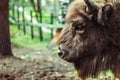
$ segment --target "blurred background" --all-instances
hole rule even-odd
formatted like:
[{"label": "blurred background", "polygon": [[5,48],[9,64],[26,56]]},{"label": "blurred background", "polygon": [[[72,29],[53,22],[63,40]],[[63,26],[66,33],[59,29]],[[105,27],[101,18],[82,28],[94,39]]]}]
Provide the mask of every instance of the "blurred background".
[{"label": "blurred background", "polygon": [[[37,49],[41,49],[45,47],[49,48],[53,48],[52,49],[56,47],[56,43],[60,32],[62,28],[64,23],[65,23],[64,19],[67,9],[68,4],[73,0],[10,0],[9,5],[9,19],[11,28],[11,40],[13,44],[16,44],[22,46],[28,46]],[[40,47],[41,46],[43,47]]]}]

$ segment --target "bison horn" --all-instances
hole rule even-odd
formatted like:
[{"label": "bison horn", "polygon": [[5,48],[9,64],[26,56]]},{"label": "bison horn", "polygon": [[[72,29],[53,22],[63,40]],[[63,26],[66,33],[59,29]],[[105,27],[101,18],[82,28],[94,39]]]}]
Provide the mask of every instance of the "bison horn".
[{"label": "bison horn", "polygon": [[91,14],[97,11],[98,10],[98,6],[94,4],[92,0],[84,0],[87,6],[86,11],[87,12],[90,14]]}]

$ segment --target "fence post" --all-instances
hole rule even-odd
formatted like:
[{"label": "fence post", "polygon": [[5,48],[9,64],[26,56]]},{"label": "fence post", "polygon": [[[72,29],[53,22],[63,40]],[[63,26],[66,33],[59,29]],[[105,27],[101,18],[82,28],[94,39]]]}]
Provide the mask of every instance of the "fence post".
[{"label": "fence post", "polygon": [[19,24],[20,20],[19,22],[20,18],[19,10],[19,6],[17,6],[17,16],[18,28],[20,31],[20,22]]},{"label": "fence post", "polygon": [[43,41],[42,29],[40,26],[39,29],[40,40]]},{"label": "fence post", "polygon": [[[40,40],[43,41],[43,37],[42,28],[40,25],[39,30]],[[40,13],[40,23],[42,23],[42,11],[41,9],[39,15]]]},{"label": "fence post", "polygon": [[[51,22],[49,23],[53,24],[54,22],[54,18],[53,13],[51,13],[50,20]],[[51,28],[51,40],[53,37],[53,28]]]},{"label": "fence post", "polygon": [[40,10],[40,23],[42,23],[42,10]]},{"label": "fence post", "polygon": [[[33,26],[34,25],[29,26],[31,27],[31,37],[33,40],[34,37]],[[30,14],[31,18],[30,22],[33,23],[32,18],[33,18],[32,13],[32,11],[30,11]]]},{"label": "fence post", "polygon": [[23,22],[23,31],[25,35],[26,33],[25,23],[25,19],[24,10],[24,5],[22,6],[23,10],[22,12]]},{"label": "fence post", "polygon": [[14,8],[15,4],[13,4],[12,7],[12,15],[13,13],[12,17],[15,21],[15,9],[14,11],[15,6]]}]

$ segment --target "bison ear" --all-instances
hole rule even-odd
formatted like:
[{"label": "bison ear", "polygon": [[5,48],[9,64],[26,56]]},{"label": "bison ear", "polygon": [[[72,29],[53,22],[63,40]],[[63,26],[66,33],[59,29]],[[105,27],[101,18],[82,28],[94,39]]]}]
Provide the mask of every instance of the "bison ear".
[{"label": "bison ear", "polygon": [[110,4],[108,4],[102,7],[102,8],[98,10],[98,13],[96,17],[97,17],[97,23],[100,25],[105,26],[105,24],[108,20],[111,15],[112,15],[113,11],[113,6]]}]

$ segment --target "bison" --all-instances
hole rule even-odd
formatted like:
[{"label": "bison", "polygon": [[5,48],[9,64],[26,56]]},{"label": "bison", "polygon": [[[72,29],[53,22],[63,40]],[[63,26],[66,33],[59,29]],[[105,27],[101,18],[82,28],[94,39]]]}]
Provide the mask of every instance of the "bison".
[{"label": "bison", "polygon": [[88,77],[97,77],[100,72],[102,71],[111,70],[114,74],[116,77],[120,77],[120,2],[113,3],[105,3],[104,5],[96,4],[91,0],[83,0],[85,1],[79,0],[75,0],[69,5],[67,13],[65,18],[66,22],[64,27],[60,35],[58,42],[59,53],[58,54],[61,58],[69,62],[74,64],[76,71],[77,69],[78,75],[78,76],[84,79]]}]

